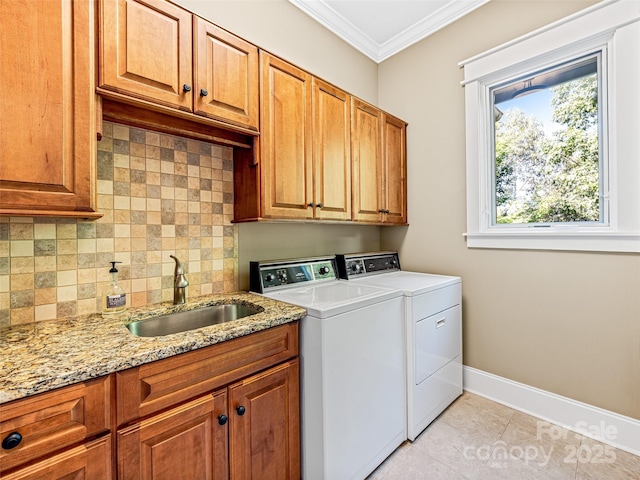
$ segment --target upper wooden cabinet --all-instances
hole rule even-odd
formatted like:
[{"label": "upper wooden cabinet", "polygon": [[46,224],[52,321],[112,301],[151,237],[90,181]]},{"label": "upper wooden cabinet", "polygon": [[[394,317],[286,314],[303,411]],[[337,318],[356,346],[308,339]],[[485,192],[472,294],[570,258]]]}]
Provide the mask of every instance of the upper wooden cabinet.
[{"label": "upper wooden cabinet", "polygon": [[352,109],[352,138],[353,220],[358,221],[375,223],[381,221],[382,209],[382,187],[381,182],[383,174],[382,141],[382,111],[358,99],[354,99]]},{"label": "upper wooden cabinet", "polygon": [[194,60],[194,80],[196,92],[194,106],[194,111],[199,114],[253,128],[258,131],[258,93],[259,89],[258,56],[257,47],[198,17],[194,17],[195,25]]},{"label": "upper wooden cabinet", "polygon": [[383,142],[382,198],[383,210],[383,222],[391,224],[407,224],[407,187],[406,164],[406,122],[383,112],[382,126],[383,130],[382,138]]},{"label": "upper wooden cabinet", "polygon": [[406,123],[361,100],[354,99],[352,110],[353,221],[389,224],[407,224],[406,177]]},{"label": "upper wooden cabinet", "polygon": [[258,128],[258,53],[256,47],[177,6],[163,0],[101,0],[99,92],[107,97],[126,102],[139,101],[138,105],[152,109],[162,107],[169,113],[173,110],[190,113],[257,132]]},{"label": "upper wooden cabinet", "polygon": [[108,89],[175,108],[191,111],[193,102],[192,47],[192,15],[181,8],[163,0],[101,0],[101,14],[99,87]]},{"label": "upper wooden cabinet", "polygon": [[351,220],[350,107],[351,97],[345,92],[272,55],[261,51],[261,111],[260,166],[252,173],[260,178],[255,178],[243,159],[238,158],[236,164],[236,220],[263,218],[270,219],[296,219]]},{"label": "upper wooden cabinet", "polygon": [[261,50],[261,127],[260,148],[261,154],[262,208],[261,217],[269,218],[312,219],[314,210],[311,205],[313,199],[312,142],[312,80],[310,74]]},{"label": "upper wooden cabinet", "polygon": [[63,216],[94,218],[102,216],[96,212],[95,185],[96,127],[94,65],[94,1],[54,0],[35,4],[26,0],[1,0],[0,37],[0,145],[0,215]]},{"label": "upper wooden cabinet", "polygon": [[313,82],[313,156],[314,200],[315,218],[331,220],[351,220],[351,162],[350,111],[351,99],[350,95],[314,77]]}]

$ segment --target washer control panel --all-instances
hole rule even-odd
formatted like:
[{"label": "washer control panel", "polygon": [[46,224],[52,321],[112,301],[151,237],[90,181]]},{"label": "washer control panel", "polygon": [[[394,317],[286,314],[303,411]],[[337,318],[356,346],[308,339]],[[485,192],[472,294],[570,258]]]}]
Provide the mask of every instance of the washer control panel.
[{"label": "washer control panel", "polygon": [[398,271],[401,269],[397,252],[380,252],[376,253],[372,253],[337,255],[336,259],[340,278],[344,279],[355,278],[368,275],[393,271]]},{"label": "washer control panel", "polygon": [[269,290],[307,283],[312,283],[316,284],[320,282],[337,279],[337,270],[334,257],[322,257],[324,258],[263,262],[250,262],[250,290],[259,293]]}]

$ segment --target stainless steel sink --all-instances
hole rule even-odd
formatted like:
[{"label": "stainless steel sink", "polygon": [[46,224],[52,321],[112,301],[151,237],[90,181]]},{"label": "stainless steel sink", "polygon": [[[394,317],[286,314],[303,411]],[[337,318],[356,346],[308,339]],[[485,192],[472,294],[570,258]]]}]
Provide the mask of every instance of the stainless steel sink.
[{"label": "stainless steel sink", "polygon": [[126,325],[132,334],[142,337],[153,337],[188,331],[207,326],[229,322],[262,312],[264,310],[260,307],[255,307],[243,304],[228,304],[224,305],[217,305],[173,313],[134,322]]}]

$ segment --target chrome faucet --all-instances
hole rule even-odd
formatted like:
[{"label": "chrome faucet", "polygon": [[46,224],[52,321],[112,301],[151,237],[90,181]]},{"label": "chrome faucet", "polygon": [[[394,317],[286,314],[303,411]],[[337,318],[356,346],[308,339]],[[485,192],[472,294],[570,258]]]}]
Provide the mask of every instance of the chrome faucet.
[{"label": "chrome faucet", "polygon": [[177,257],[171,255],[169,256],[175,260],[176,264],[174,275],[174,297],[173,304],[176,305],[180,304],[184,304],[186,299],[186,288],[189,284],[185,276],[185,272],[180,261]]}]

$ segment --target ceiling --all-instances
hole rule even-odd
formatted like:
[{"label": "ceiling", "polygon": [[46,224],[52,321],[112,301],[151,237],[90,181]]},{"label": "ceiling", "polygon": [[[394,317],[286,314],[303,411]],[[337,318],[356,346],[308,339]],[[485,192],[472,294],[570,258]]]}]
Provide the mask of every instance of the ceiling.
[{"label": "ceiling", "polygon": [[357,49],[378,63],[442,28],[489,1],[490,0],[288,0],[293,4]]}]

